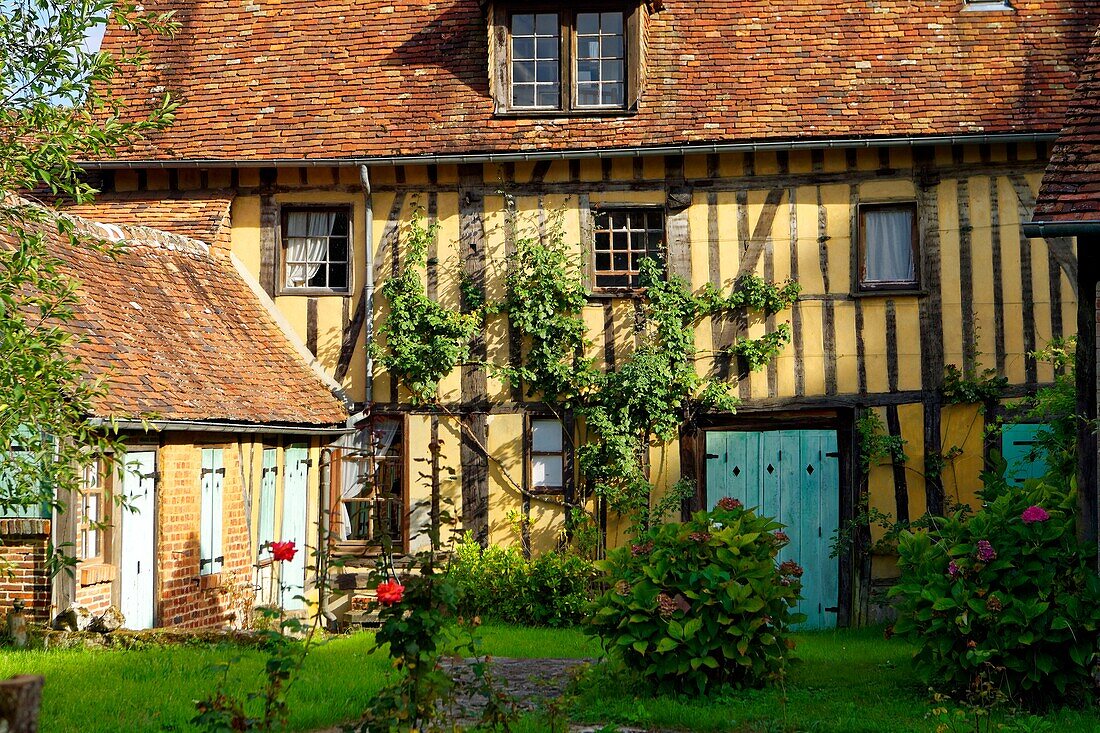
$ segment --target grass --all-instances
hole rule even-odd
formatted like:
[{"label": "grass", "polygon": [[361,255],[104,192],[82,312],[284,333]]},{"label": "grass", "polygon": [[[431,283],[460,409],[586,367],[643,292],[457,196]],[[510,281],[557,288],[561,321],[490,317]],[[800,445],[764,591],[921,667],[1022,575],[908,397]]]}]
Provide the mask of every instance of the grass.
[{"label": "grass", "polygon": [[[935,731],[935,724],[925,717],[930,708],[927,692],[916,680],[909,665],[910,649],[896,640],[887,642],[877,630],[802,634],[796,639],[803,663],[795,669],[785,689],[740,692],[709,700],[653,696],[617,675],[596,668],[581,685],[577,697],[564,706],[572,720],[671,729],[765,733],[776,731],[812,731],[837,733]],[[230,690],[245,691],[258,687],[263,655],[257,651],[225,647],[171,647],[128,651],[106,650],[68,650],[0,653],[0,678],[18,674],[44,674],[46,680],[40,729],[54,733],[102,733],[187,730],[196,700],[211,693],[217,681],[210,667],[240,657],[230,673]],[[389,670],[385,656],[368,654],[374,639],[366,633],[333,639],[313,651],[290,695],[291,730],[312,731],[356,718]],[[500,657],[599,657],[599,644],[575,630],[530,629],[490,625],[483,628],[483,651]],[[1100,731],[1097,714],[1067,710],[1053,713],[1022,731]],[[546,731],[547,723],[529,718],[517,728],[521,731]]]},{"label": "grass", "polygon": [[[155,647],[139,650],[69,650],[0,652],[0,679],[19,674],[41,674],[46,678],[40,729],[52,733],[139,733],[168,730],[187,730],[190,718],[195,714],[194,701],[209,695],[218,680],[211,667],[238,658],[230,673],[228,689],[239,692],[258,689],[264,657],[261,652],[230,647],[181,647]],[[290,694],[290,724],[293,731],[310,731],[357,718],[390,669],[384,654],[370,654],[374,636],[362,633],[330,640],[313,650]],[[524,657],[578,657],[599,655],[598,645],[578,631],[489,627],[484,631],[484,652],[499,656]]]}]

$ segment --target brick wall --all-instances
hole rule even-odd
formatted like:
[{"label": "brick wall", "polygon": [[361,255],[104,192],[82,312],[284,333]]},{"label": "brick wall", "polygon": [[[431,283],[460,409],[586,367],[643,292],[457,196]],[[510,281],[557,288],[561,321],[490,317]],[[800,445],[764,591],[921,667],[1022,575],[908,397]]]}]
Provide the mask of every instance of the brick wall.
[{"label": "brick wall", "polygon": [[[157,562],[158,572],[159,624],[165,626],[195,628],[237,625],[242,587],[250,587],[252,575],[248,528],[245,517],[238,443],[228,437],[222,442],[198,443],[170,435],[165,437],[159,456],[160,470]],[[222,571],[215,575],[199,576],[199,538],[201,503],[201,450],[205,448],[223,448],[225,475],[223,489],[223,530],[222,545],[224,560]]]},{"label": "brick wall", "polygon": [[38,621],[48,621],[50,613],[50,586],[47,565],[47,545],[50,533],[50,521],[43,519],[0,519],[0,595],[0,613],[6,614],[16,599],[24,601],[28,618]]}]

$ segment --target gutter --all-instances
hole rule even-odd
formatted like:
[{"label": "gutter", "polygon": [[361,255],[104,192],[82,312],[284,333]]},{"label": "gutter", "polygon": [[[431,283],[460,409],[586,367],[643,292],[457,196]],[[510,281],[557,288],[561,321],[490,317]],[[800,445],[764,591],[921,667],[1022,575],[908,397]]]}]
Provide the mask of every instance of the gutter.
[{"label": "gutter", "polygon": [[92,418],[87,422],[96,427],[104,427],[121,430],[137,430],[147,432],[160,432],[170,430],[193,432],[226,432],[246,434],[269,434],[334,436],[355,432],[354,428],[343,426],[334,427],[306,426],[289,426],[273,424],[262,424],[225,421],[173,420],[114,420],[99,418]]},{"label": "gutter", "polygon": [[1100,221],[1052,222],[1033,221],[1022,225],[1022,231],[1027,238],[1049,238],[1070,237],[1084,235],[1100,235]]},{"label": "gutter", "polygon": [[364,326],[366,353],[365,402],[368,407],[373,401],[373,371],[374,367],[373,350],[374,327],[373,316],[375,283],[374,274],[374,247],[373,236],[374,224],[373,201],[368,165],[360,165],[359,170],[365,210],[365,275],[363,297],[365,301]]},{"label": "gutter", "polygon": [[329,158],[180,159],[176,160],[119,160],[79,161],[78,166],[89,169],[195,168],[359,166],[364,168],[403,165],[454,165],[579,159],[698,155],[743,152],[761,152],[827,149],[843,149],[976,144],[1046,143],[1057,141],[1059,132],[1043,133],[1007,133],[924,136],[897,136],[873,138],[806,139],[779,141],[696,144],[565,150],[538,150],[526,152],[492,152],[468,154],[439,154],[376,156]]}]

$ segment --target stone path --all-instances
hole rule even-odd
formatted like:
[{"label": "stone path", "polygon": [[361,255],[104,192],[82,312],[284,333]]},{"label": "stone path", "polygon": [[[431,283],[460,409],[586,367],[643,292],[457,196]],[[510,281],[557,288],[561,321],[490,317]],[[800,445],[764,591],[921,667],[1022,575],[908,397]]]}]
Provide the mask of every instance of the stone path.
[{"label": "stone path", "polygon": [[[522,712],[535,711],[563,695],[576,673],[585,665],[596,661],[589,659],[531,659],[493,658],[490,664],[490,672],[497,687],[510,697]],[[474,678],[470,665],[473,660],[444,660],[443,667],[455,673],[455,678],[461,682],[472,683]],[[456,706],[457,710],[478,711],[484,706],[485,696],[471,693],[465,689],[458,697]],[[571,733],[596,733],[603,728],[599,725],[570,726]],[[618,733],[647,733],[643,729],[615,728]],[[468,725],[474,722],[460,714],[459,723]],[[332,728],[316,733],[338,733],[341,728]],[[470,688],[470,683],[459,687]]]}]

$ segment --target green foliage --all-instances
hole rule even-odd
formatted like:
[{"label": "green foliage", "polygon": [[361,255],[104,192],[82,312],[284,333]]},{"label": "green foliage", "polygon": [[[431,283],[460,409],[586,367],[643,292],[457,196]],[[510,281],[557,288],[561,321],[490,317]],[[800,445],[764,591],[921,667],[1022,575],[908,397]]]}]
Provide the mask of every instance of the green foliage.
[{"label": "green foliage", "polygon": [[886,462],[901,464],[908,462],[908,458],[904,450],[907,441],[899,436],[891,436],[878,413],[874,410],[868,409],[861,412],[856,424],[860,448],[860,467],[863,474],[868,474],[873,466]]},{"label": "green foliage", "polygon": [[457,614],[467,618],[477,617],[524,625],[560,627],[578,623],[583,619],[594,589],[595,571],[591,562],[569,552],[548,552],[526,560],[515,545],[505,547],[492,545],[483,549],[468,533],[457,546],[448,571],[448,579],[455,584],[458,593]]},{"label": "green foliage", "polygon": [[[1063,485],[1034,480],[1021,489],[988,474],[984,508],[969,518],[958,516],[938,519],[933,530],[902,533],[900,544],[901,581],[890,595],[898,600],[899,619],[894,629],[918,647],[914,659],[918,670],[931,684],[957,694],[973,688],[976,680],[991,683],[1011,701],[1031,707],[1043,707],[1064,701],[1084,702],[1095,698],[1093,675],[1100,635],[1100,581],[1084,560],[1093,553],[1083,552],[1074,535],[1073,494]],[[1050,517],[1044,521],[1025,521],[1024,512],[1033,506],[1043,507]]]},{"label": "green foliage", "polygon": [[[135,4],[93,0],[60,3],[49,0],[22,0],[0,4],[0,447],[17,449],[17,459],[4,461],[4,475],[0,477],[0,511],[45,505],[63,511],[55,496],[80,489],[84,469],[98,462],[110,467],[123,445],[108,432],[93,430],[86,422],[95,402],[104,395],[104,384],[86,378],[82,364],[71,354],[77,339],[68,332],[76,300],[76,283],[63,274],[61,262],[46,244],[53,234],[75,247],[109,248],[107,244],[77,236],[71,223],[16,195],[27,191],[46,190],[60,198],[84,203],[95,193],[81,175],[78,160],[104,157],[171,122],[174,105],[165,97],[144,112],[120,117],[106,85],[112,78],[131,72],[141,61],[140,53],[118,56],[86,50],[85,38],[90,29],[110,18],[117,26],[156,35],[175,31],[170,14],[148,14]],[[71,567],[65,558],[54,558],[51,568]],[[54,550],[64,554],[72,548],[62,546]]]},{"label": "green foliage", "polygon": [[587,300],[582,274],[575,259],[562,245],[561,221],[559,217],[554,220],[549,236],[542,240],[532,237],[519,237],[506,277],[506,294],[502,306],[512,326],[529,342],[520,365],[500,366],[500,371],[511,384],[527,388],[528,398],[541,394],[544,400],[568,409],[576,405],[579,397],[596,383],[598,375],[591,361],[583,356],[589,344],[582,312]]},{"label": "green foliage", "polygon": [[963,373],[957,365],[949,364],[945,369],[942,391],[946,402],[950,404],[985,404],[998,401],[1008,387],[1008,377],[1000,376],[996,369],[986,369],[979,373]]},{"label": "green foliage", "polygon": [[770,361],[781,353],[783,349],[790,341],[792,336],[789,324],[785,323],[778,325],[777,330],[757,339],[738,338],[730,349],[731,353],[743,359],[750,371],[757,371],[767,365]]},{"label": "green foliage", "polygon": [[788,637],[790,626],[805,618],[791,611],[800,597],[802,569],[789,562],[777,567],[775,558],[787,539],[779,531],[782,525],[728,501],[709,512],[698,512],[687,522],[658,525],[638,535],[633,545],[611,551],[606,561],[597,562],[611,588],[597,601],[589,630],[601,636],[606,648],[662,691],[707,693],[722,685],[757,686],[782,677],[793,658],[793,644]]},{"label": "green foliage", "polygon": [[379,325],[378,333],[385,341],[385,349],[373,344],[375,358],[404,386],[411,392],[413,400],[419,404],[436,402],[439,382],[469,356],[469,343],[482,319],[481,311],[463,314],[446,307],[428,297],[421,274],[426,262],[427,248],[437,235],[438,225],[424,226],[422,212],[417,211],[410,222],[404,227],[403,248],[405,259],[398,275],[386,280],[380,289],[389,304],[389,311]]}]

